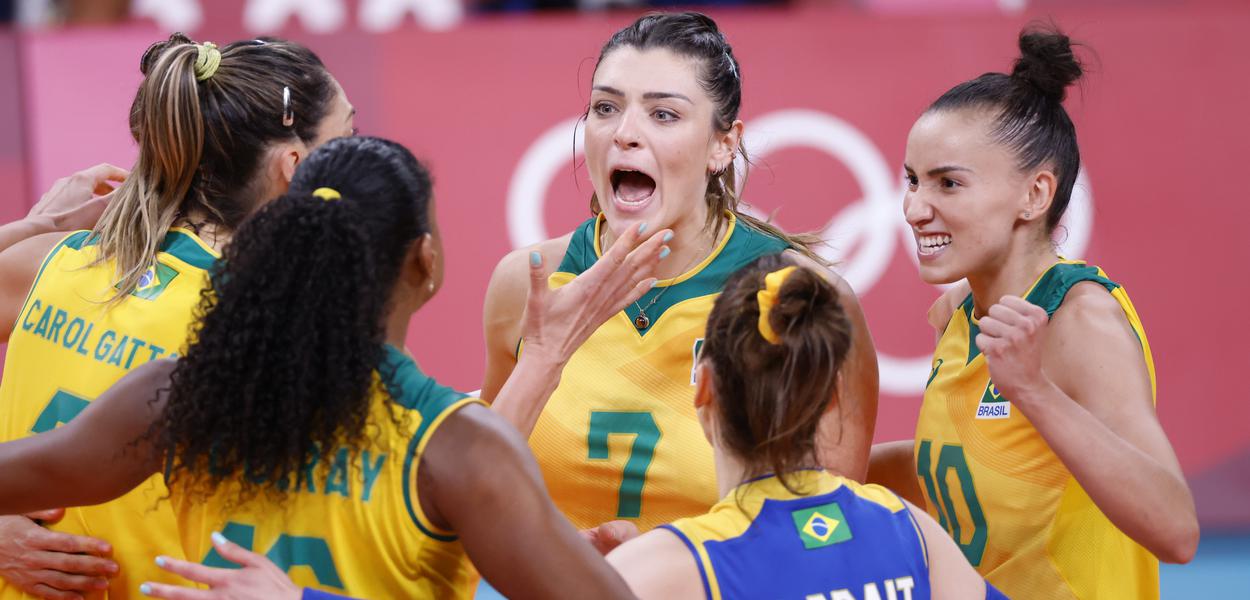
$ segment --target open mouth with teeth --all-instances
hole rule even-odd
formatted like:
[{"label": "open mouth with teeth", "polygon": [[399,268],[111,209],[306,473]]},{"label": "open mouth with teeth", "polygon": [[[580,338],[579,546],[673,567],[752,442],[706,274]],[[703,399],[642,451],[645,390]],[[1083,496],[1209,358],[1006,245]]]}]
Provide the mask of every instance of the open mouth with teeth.
[{"label": "open mouth with teeth", "polygon": [[610,180],[614,193],[615,200],[619,203],[627,206],[645,204],[652,196],[656,189],[656,181],[650,176],[640,171],[627,169],[618,169],[611,173]]},{"label": "open mouth with teeth", "polygon": [[917,243],[919,254],[924,255],[932,255],[940,252],[950,246],[952,237],[948,234],[935,234],[933,235],[922,235],[917,237]]}]

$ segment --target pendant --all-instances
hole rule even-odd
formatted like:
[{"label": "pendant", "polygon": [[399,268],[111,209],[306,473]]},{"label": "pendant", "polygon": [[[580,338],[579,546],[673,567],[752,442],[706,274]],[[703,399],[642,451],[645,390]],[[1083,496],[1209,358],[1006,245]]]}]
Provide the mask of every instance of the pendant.
[{"label": "pendant", "polygon": [[639,330],[643,330],[650,326],[650,321],[645,312],[640,312],[634,320],[634,326]]}]

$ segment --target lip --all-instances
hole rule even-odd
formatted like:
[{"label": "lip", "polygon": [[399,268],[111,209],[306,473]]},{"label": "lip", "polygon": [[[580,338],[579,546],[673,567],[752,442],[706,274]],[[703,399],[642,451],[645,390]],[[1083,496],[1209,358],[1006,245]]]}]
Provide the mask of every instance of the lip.
[{"label": "lip", "polygon": [[921,243],[921,238],[942,235],[950,237],[950,233],[939,231],[927,231],[923,232],[915,231],[914,235],[916,243],[916,255],[920,263],[931,263],[936,261],[950,249],[952,243],[949,242],[944,245],[934,248],[926,248]]}]

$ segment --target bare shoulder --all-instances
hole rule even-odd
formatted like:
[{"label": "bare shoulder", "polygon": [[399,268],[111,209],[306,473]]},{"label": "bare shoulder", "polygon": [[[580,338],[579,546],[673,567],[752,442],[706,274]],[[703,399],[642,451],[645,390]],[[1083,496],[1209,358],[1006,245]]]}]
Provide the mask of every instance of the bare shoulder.
[{"label": "bare shoulder", "polygon": [[1053,315],[1049,324],[1051,346],[1061,348],[1068,356],[1082,348],[1099,351],[1105,351],[1112,348],[1134,349],[1139,345],[1134,331],[1123,308],[1105,287],[1095,282],[1087,281],[1075,284],[1067,293],[1063,302]]},{"label": "bare shoulder", "polygon": [[643,600],[651,598],[694,598],[703,596],[702,579],[694,556],[681,538],[671,531],[663,528],[657,528],[617,547],[605,558],[620,574],[634,593]]}]

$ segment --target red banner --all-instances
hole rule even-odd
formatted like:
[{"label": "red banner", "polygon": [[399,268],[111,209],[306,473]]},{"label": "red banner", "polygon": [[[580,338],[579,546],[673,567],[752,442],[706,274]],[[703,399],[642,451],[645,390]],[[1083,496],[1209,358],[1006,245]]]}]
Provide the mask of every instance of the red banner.
[{"label": "red banner", "polygon": [[[1067,103],[1080,135],[1085,171],[1061,242],[1064,253],[1101,265],[1130,291],[1147,329],[1158,369],[1158,411],[1188,473],[1195,475],[1250,450],[1250,403],[1236,371],[1250,366],[1250,322],[1240,304],[1250,290],[1245,274],[1250,245],[1231,243],[1250,215],[1239,173],[1250,146],[1250,87],[1241,76],[1250,60],[1243,38],[1250,25],[1250,7],[1209,5],[1129,10],[1066,10],[1052,17],[1098,53],[1090,76]],[[1007,69],[1015,53],[1015,35],[1031,17],[872,17],[840,11],[756,11],[716,14],[742,63],[747,144],[755,162],[744,194],[758,214],[772,214],[786,229],[822,231],[830,241],[829,254],[861,295],[882,362],[883,392],[877,437],[884,440],[911,436],[934,340],[923,314],[938,290],[920,282],[915,272],[913,243],[902,218],[900,169],[906,132],[923,108],[948,87],[986,71]],[[490,271],[501,256],[517,246],[564,233],[587,216],[591,188],[575,159],[575,118],[584,110],[595,57],[601,44],[632,14],[488,19],[437,34],[408,27],[378,35],[348,27],[322,36],[294,30],[279,33],[309,44],[322,56],[358,108],[361,131],[400,140],[432,166],[449,270],[443,292],[416,317],[409,345],[427,371],[464,390],[480,387],[483,349],[480,310]],[[148,27],[32,34],[21,39],[32,187],[43,190],[55,177],[103,160],[129,165],[134,156],[125,121],[143,49],[162,35]],[[209,18],[197,37],[223,42],[249,35],[236,25]]]}]

